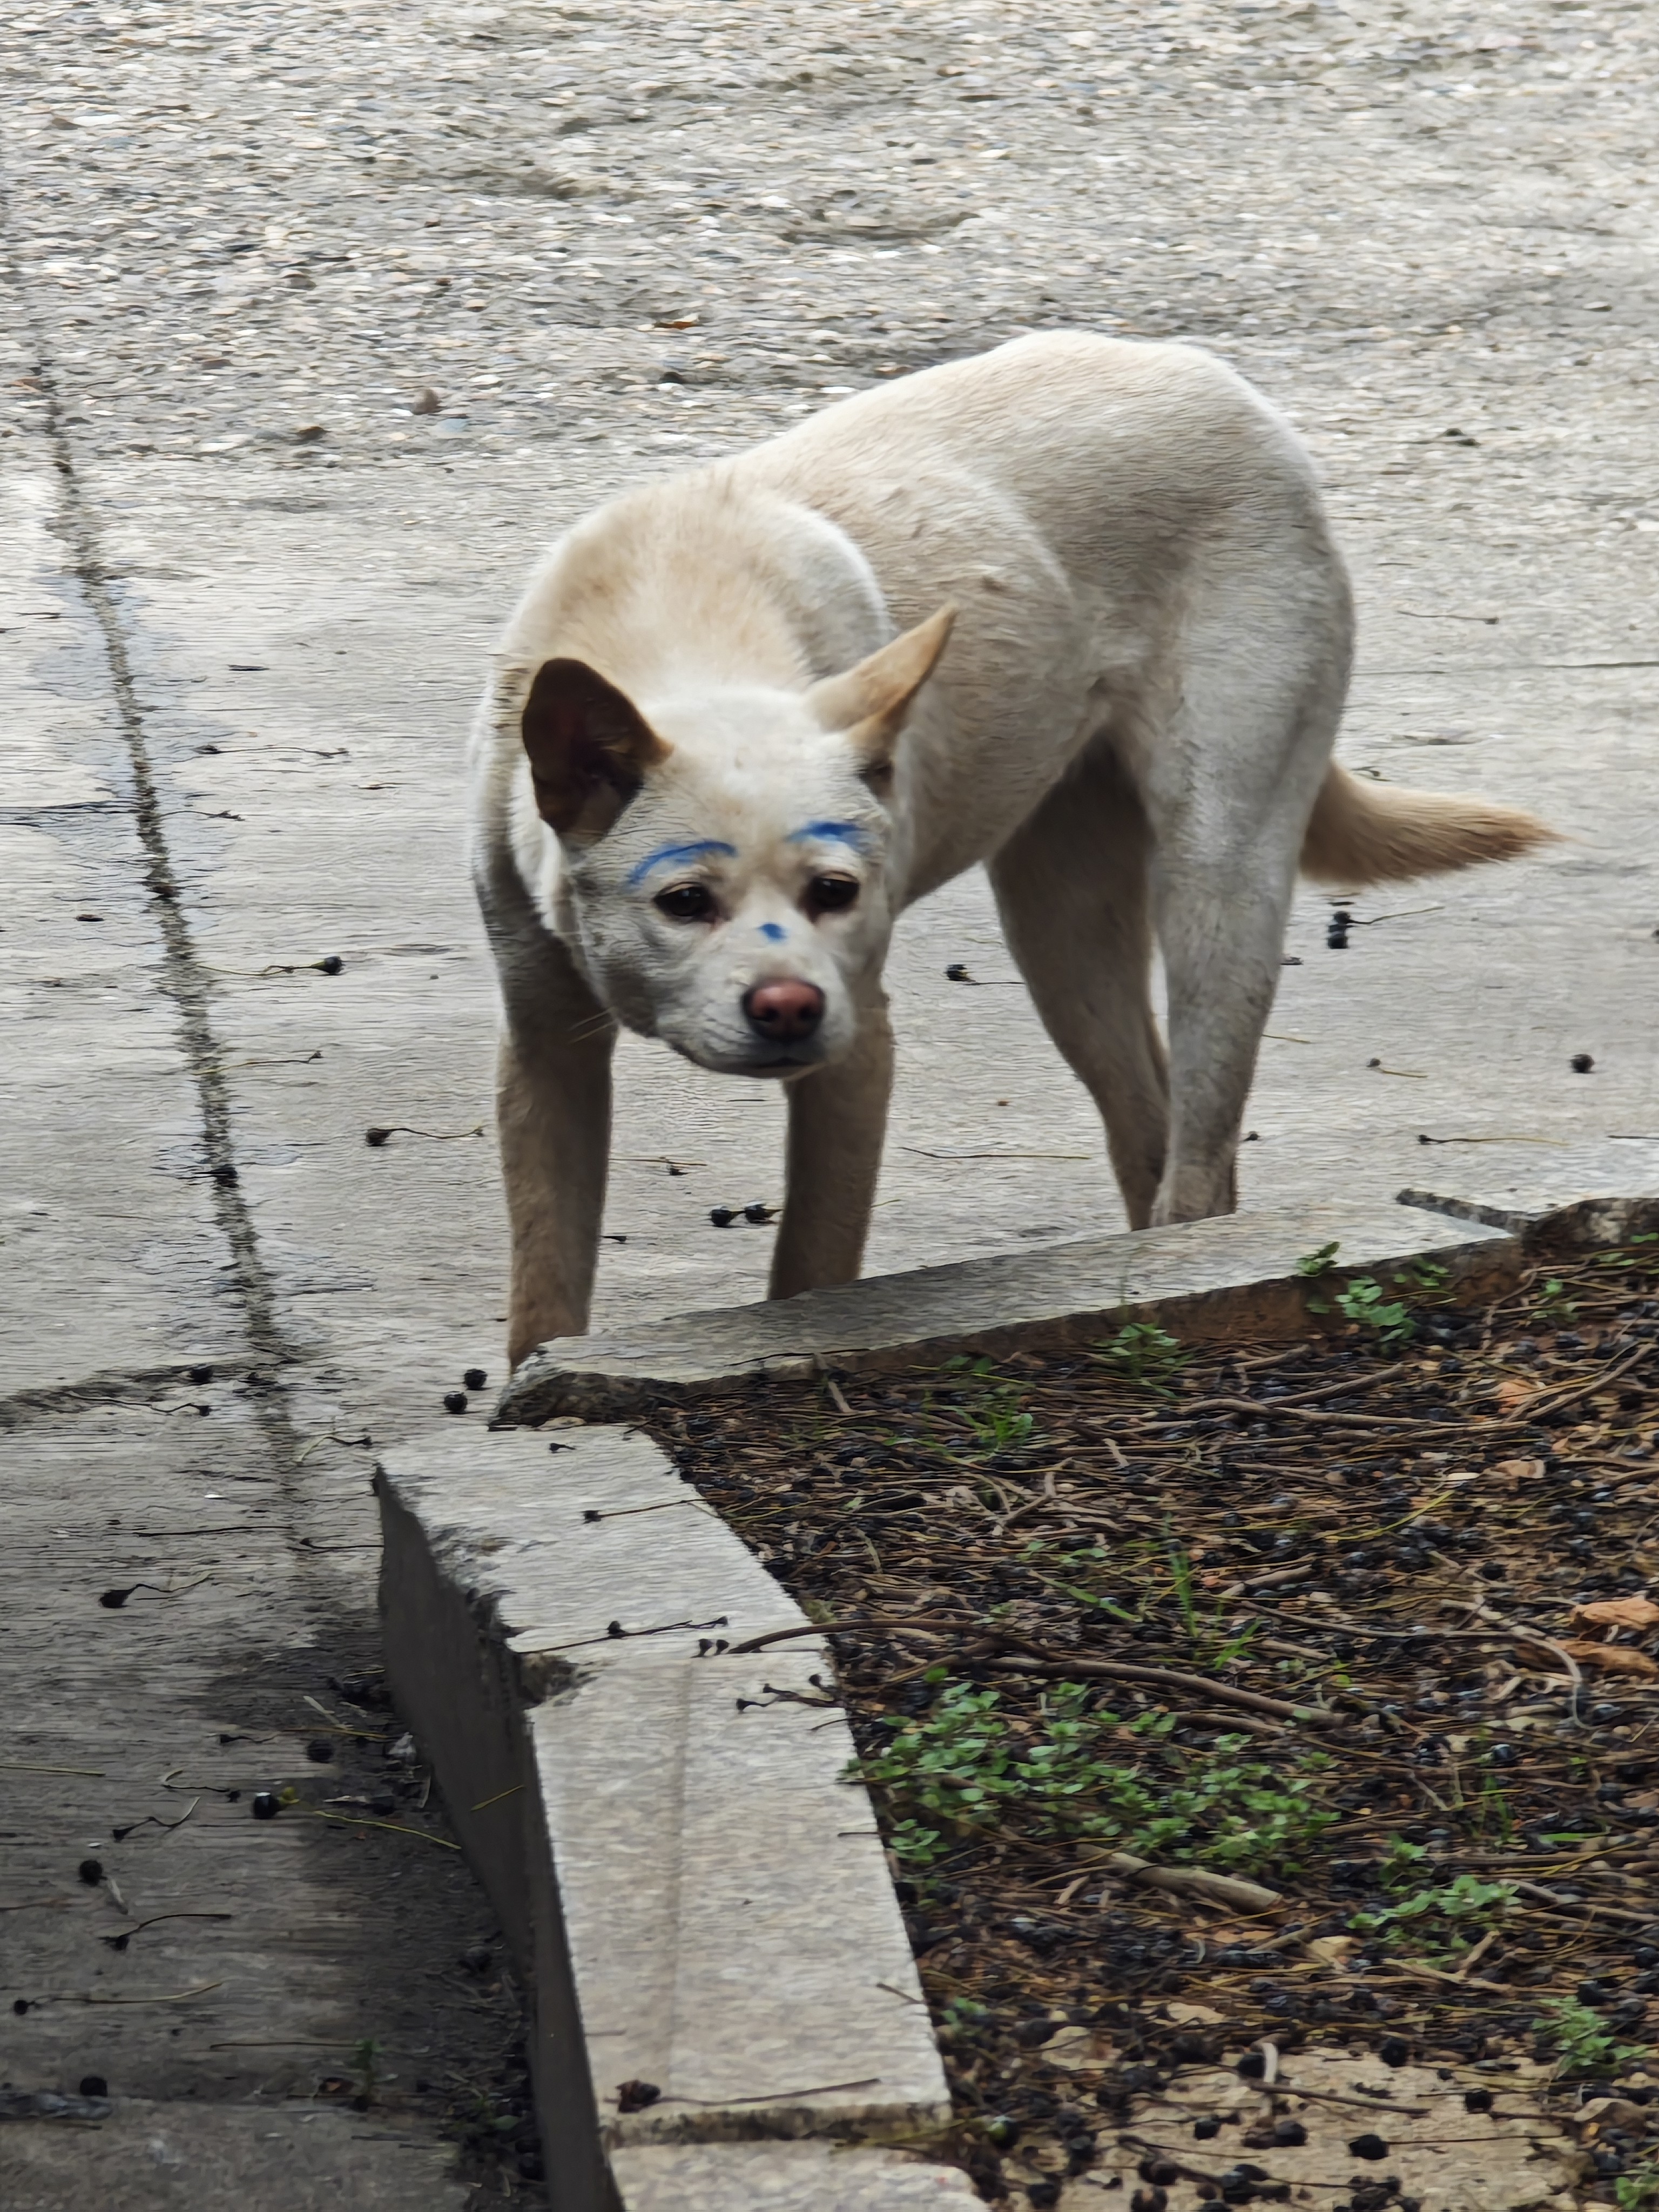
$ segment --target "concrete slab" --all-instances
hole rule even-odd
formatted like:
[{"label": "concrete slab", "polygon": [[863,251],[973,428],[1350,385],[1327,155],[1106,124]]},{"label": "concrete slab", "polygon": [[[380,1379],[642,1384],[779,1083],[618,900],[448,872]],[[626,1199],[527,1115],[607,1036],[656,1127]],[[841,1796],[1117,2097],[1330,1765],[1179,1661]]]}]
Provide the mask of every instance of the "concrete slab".
[{"label": "concrete slab", "polygon": [[118,2212],[199,2212],[233,2205],[242,2212],[466,2212],[472,2192],[452,2173],[449,2148],[364,2116],[280,2105],[207,2107],[120,2100],[108,2118],[95,2124],[27,2120],[0,2128],[0,2183],[8,2212],[87,2212],[94,2206]]},{"label": "concrete slab", "polygon": [[1522,1235],[1547,1235],[1558,1240],[1607,1244],[1652,1227],[1659,1211],[1659,1139],[1631,1137],[1590,1146],[1566,1148],[1493,1173],[1476,1168],[1406,1187],[1398,1194],[1402,1203]]},{"label": "concrete slab", "polygon": [[549,1343],[522,1364],[500,1398],[498,1419],[531,1423],[556,1413],[617,1418],[658,1397],[705,1390],[766,1372],[808,1372],[817,1364],[852,1370],[1093,1341],[1130,1320],[1169,1320],[1182,1336],[1274,1334],[1306,1325],[1306,1284],[1296,1263],[1326,1243],[1339,1245],[1338,1267],[1352,1273],[1389,1268],[1425,1252],[1471,1289],[1516,1262],[1518,1248],[1499,1231],[1390,1206],[1312,1205],[1080,1241],[863,1280],[777,1302],[690,1313],[633,1329]]},{"label": "concrete slab", "polygon": [[561,1426],[556,1434],[456,1428],[447,1441],[386,1454],[377,1475],[386,1534],[381,1599],[391,1681],[439,1778],[455,1823],[532,1973],[534,2068],[556,2202],[605,2203],[604,2150],[625,2143],[836,2136],[862,2128],[938,2124],[948,2110],[942,2071],[866,1796],[841,1778],[854,1747],[832,1693],[826,1647],[814,1636],[746,1657],[725,1648],[751,1636],[808,1624],[747,1549],[643,1437],[613,1429]]},{"label": "concrete slab", "polygon": [[628,2148],[616,2153],[611,2162],[628,2212],[971,2212],[983,2202],[960,2169],[939,2166],[894,2151],[856,2150],[821,2143]]}]

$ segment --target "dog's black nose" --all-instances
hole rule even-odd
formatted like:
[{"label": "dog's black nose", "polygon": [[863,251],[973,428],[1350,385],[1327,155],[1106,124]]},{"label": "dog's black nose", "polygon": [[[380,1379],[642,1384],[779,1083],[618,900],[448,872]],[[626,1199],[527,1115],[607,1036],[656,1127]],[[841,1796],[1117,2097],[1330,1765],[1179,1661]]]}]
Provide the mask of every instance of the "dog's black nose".
[{"label": "dog's black nose", "polygon": [[796,1042],[811,1036],[822,1022],[825,999],[819,988],[800,981],[779,981],[752,986],[743,999],[743,1008],[750,1024],[764,1037],[772,1042]]}]

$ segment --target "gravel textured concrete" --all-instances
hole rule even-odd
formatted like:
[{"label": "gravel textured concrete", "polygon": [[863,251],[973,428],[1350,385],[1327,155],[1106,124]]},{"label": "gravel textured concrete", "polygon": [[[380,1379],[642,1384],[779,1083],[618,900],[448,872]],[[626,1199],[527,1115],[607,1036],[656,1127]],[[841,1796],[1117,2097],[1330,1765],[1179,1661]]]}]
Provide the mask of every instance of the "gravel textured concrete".
[{"label": "gravel textured concrete", "polygon": [[[7,1078],[0,1381],[18,1421],[9,1456],[40,1534],[0,1569],[36,1624],[10,1656],[18,1765],[110,1765],[70,1738],[129,1723],[132,1772],[163,1773],[247,1715],[211,1686],[285,1653],[260,1724],[298,1728],[339,1655],[373,1635],[368,1444],[430,1431],[465,1367],[499,1368],[503,1228],[486,1122],[493,990],[459,866],[459,743],[493,629],[534,555],[563,520],[623,483],[735,447],[874,379],[1060,321],[1213,346],[1294,416],[1320,457],[1359,591],[1362,655],[1344,750],[1364,770],[1531,804],[1578,840],[1529,865],[1357,905],[1348,951],[1325,949],[1323,898],[1302,900],[1243,1151],[1246,1203],[1388,1198],[1404,1183],[1505,1188],[1558,1146],[1652,1137],[1658,867],[1649,829],[1656,568],[1654,20],[1636,7],[1167,4],[695,6],[23,5],[0,21],[8,239],[0,362]],[[902,1079],[871,1266],[885,1271],[1119,1227],[1091,1112],[1035,1027],[976,879],[950,888],[907,922],[894,966]],[[777,1102],[629,1045],[598,1328],[758,1294],[768,1234],[708,1225],[709,1206],[778,1197]],[[259,1999],[313,2035],[310,1933],[227,1975],[219,1923],[178,1923],[166,1991],[222,1980],[185,2037],[162,2010],[131,2012],[133,2067],[165,2097],[289,2096],[215,2071],[216,2006]],[[127,1814],[103,1779],[7,1775],[22,1902],[76,1893],[74,1861]],[[176,1672],[133,1677],[88,1588],[228,1570],[246,1557],[234,1604],[167,1603]],[[399,1950],[349,1906],[353,1984],[390,2017],[470,1939],[459,1894]],[[9,1915],[7,1991],[81,1990],[102,1955],[84,1910]],[[1,2072],[27,2087],[74,2087],[75,2049],[33,2040],[40,2013],[5,2015]],[[212,1421],[174,1413],[185,1367],[212,1358],[237,1449],[208,1457]],[[137,2174],[112,2203],[165,2203]],[[105,1498],[142,1479],[149,1511]]]}]

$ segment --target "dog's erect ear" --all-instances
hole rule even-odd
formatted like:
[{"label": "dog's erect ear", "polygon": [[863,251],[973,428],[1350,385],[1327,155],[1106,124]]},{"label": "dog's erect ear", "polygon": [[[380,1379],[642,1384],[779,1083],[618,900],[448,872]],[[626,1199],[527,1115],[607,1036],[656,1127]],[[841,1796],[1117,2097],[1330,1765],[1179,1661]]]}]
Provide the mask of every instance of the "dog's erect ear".
[{"label": "dog's erect ear", "polygon": [[877,783],[890,770],[894,749],[916,696],[944,651],[956,618],[956,607],[950,604],[842,675],[820,681],[806,693],[806,705],[824,730],[844,733],[860,757],[862,774]]},{"label": "dog's erect ear", "polygon": [[670,750],[624,695],[586,663],[569,658],[544,662],[535,675],[523,713],[520,730],[532,767],[538,810],[559,835],[599,837],[609,828],[639,788],[647,769],[666,758]]}]

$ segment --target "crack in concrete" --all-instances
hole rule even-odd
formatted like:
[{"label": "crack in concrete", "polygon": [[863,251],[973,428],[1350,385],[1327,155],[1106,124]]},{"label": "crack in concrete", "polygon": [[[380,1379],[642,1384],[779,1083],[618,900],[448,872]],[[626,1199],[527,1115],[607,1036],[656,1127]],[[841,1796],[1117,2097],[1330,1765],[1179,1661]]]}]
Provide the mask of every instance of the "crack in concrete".
[{"label": "crack in concrete", "polygon": [[208,1386],[192,1382],[195,1370],[210,1365],[214,1382],[251,1381],[252,1362],[234,1358],[207,1362],[185,1362],[127,1370],[98,1370],[68,1382],[28,1389],[0,1398],[0,1433],[21,1430],[36,1421],[67,1413],[79,1413],[148,1397],[160,1389]]},{"label": "crack in concrete", "polygon": [[[295,1365],[301,1356],[282,1327],[276,1289],[240,1185],[231,1124],[229,1092],[210,1016],[211,979],[181,905],[179,884],[167,841],[164,811],[122,620],[94,515],[80,478],[53,350],[26,281],[9,180],[0,173],[0,223],[5,272],[30,343],[47,440],[63,501],[54,524],[67,551],[69,566],[99,631],[132,780],[131,809],[146,864],[143,881],[162,947],[161,988],[174,1003],[183,1055],[196,1093],[215,1217],[227,1243],[244,1330],[257,1362]],[[255,1414],[286,1485],[296,1474],[299,1440],[284,1393],[278,1388],[257,1394]]]}]

